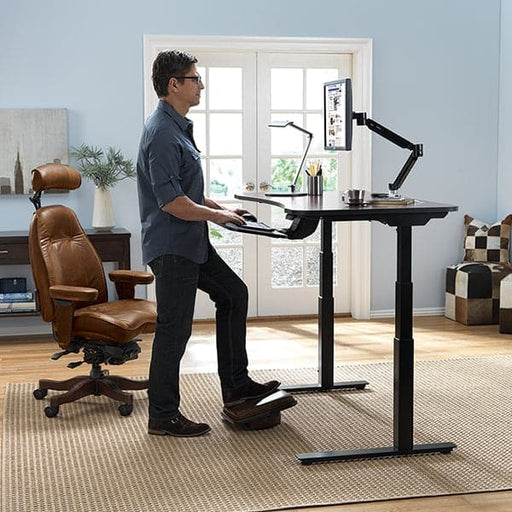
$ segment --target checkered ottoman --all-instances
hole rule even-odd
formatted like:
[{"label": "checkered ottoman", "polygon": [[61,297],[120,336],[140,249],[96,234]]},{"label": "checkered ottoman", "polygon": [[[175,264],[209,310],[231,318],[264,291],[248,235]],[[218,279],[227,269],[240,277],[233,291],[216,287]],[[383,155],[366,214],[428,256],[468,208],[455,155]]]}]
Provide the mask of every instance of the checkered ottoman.
[{"label": "checkered ottoman", "polygon": [[500,333],[512,334],[512,273],[501,281],[500,292],[499,324],[500,325],[499,329]]},{"label": "checkered ottoman", "polygon": [[[499,324],[500,312],[500,284],[502,280],[512,273],[511,267],[497,263],[484,263],[463,263],[446,268],[446,301],[445,316],[451,319],[467,325],[490,324]],[[512,308],[511,310],[511,324],[512,326]],[[512,297],[512,292],[509,296]]]}]

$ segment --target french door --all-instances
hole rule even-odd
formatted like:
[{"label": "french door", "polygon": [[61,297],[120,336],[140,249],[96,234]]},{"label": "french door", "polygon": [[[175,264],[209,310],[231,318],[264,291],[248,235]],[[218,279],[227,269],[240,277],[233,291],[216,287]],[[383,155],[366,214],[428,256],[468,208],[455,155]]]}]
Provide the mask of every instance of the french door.
[{"label": "french door", "polygon": [[[322,86],[324,82],[353,75],[353,55],[349,52],[323,52],[227,49],[216,51],[210,46],[190,50],[198,59],[197,67],[205,85],[200,105],[190,110],[188,117],[193,120],[196,143],[201,151],[207,196],[228,207],[242,206],[255,213],[259,220],[275,227],[285,227],[290,224],[280,209],[249,202],[243,204],[234,198],[235,192],[262,193],[270,186],[280,188],[292,182],[307,142],[302,133],[291,128],[272,128],[268,126],[271,121],[291,121],[313,133],[313,140],[306,163],[322,164],[325,190],[343,190],[352,184],[352,154],[348,152],[327,152],[323,150],[323,103]],[[292,241],[235,233],[213,224],[210,228],[210,237],[218,252],[243,279],[249,287],[249,316],[287,315],[315,313],[317,309],[319,263],[319,231],[304,240]],[[335,312],[351,312],[351,224],[335,224],[333,238],[335,257]],[[212,318],[215,311],[207,296],[200,292],[197,299],[195,318]],[[155,108],[157,97],[146,94],[146,116]],[[152,52],[145,55],[146,69],[161,48],[153,44]],[[170,44],[167,48],[178,47]]]}]

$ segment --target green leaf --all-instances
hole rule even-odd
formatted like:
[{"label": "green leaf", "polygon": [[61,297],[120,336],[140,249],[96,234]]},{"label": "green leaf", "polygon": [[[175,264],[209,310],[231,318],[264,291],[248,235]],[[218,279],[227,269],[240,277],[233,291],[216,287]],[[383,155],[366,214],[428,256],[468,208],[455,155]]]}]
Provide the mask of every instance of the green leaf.
[{"label": "green leaf", "polygon": [[84,178],[89,179],[99,188],[107,188],[115,186],[120,181],[127,178],[133,179],[136,175],[135,165],[133,161],[124,157],[120,150],[109,146],[105,153],[102,149],[91,146],[82,143],[80,146],[72,148],[71,155],[75,157],[79,163],[78,167]]}]

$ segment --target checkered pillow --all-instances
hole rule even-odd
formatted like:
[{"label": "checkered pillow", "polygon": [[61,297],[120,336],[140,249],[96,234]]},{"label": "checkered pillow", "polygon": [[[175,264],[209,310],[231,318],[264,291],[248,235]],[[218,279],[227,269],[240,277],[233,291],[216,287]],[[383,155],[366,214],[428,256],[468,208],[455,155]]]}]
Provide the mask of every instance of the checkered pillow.
[{"label": "checkered pillow", "polygon": [[465,215],[465,235],[464,246],[465,252],[464,261],[469,262],[494,262],[510,265],[509,256],[509,244],[512,219],[512,215],[508,215],[505,219],[492,225],[489,225],[470,216]]}]

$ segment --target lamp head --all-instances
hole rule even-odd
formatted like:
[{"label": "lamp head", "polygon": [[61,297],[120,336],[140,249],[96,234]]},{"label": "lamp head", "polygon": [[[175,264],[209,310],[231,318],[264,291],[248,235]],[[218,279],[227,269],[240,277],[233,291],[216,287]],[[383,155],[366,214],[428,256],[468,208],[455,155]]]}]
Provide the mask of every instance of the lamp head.
[{"label": "lamp head", "polygon": [[293,121],[274,121],[268,124],[269,127],[279,127],[283,128],[285,127],[293,124]]}]

